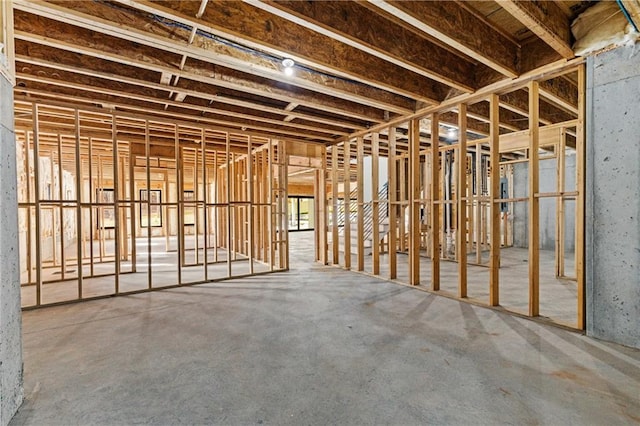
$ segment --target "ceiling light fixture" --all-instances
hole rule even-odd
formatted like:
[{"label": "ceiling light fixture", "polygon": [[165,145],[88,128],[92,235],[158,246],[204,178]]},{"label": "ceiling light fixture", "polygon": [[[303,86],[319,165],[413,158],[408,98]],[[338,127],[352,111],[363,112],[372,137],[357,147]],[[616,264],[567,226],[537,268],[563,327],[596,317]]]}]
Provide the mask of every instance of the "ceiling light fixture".
[{"label": "ceiling light fixture", "polygon": [[293,75],[295,62],[291,59],[290,58],[286,58],[282,60],[282,65],[284,66],[284,70],[282,71],[286,74],[285,75],[289,76]]}]

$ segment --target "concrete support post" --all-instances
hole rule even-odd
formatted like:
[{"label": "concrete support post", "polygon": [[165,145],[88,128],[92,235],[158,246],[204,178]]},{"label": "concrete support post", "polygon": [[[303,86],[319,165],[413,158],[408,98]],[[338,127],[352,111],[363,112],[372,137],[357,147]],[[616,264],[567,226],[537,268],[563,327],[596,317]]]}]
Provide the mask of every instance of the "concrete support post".
[{"label": "concrete support post", "polygon": [[640,240],[640,118],[637,112],[638,100],[640,96],[640,55],[637,47],[615,49],[587,59],[587,65],[586,192],[586,235],[585,254],[587,297],[587,335],[640,348]]},{"label": "concrete support post", "polygon": [[19,256],[16,161],[16,147],[14,130],[13,97],[13,86],[4,76],[0,74],[0,212],[0,282],[0,426],[6,425],[13,416],[22,402],[23,396],[23,372],[21,330],[20,278]]}]

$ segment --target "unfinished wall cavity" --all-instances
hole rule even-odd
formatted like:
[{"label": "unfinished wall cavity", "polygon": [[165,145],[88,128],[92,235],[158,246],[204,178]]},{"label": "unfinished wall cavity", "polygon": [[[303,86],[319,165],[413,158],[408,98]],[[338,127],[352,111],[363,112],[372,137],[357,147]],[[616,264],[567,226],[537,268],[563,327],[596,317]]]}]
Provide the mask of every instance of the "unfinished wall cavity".
[{"label": "unfinished wall cavity", "polygon": [[19,249],[23,256],[20,272],[22,307],[36,307],[58,303],[232,278],[288,269],[287,214],[287,142],[256,135],[167,120],[152,120],[128,115],[17,101],[15,105],[17,158],[12,161],[18,165]]},{"label": "unfinished wall cavity", "polygon": [[[584,94],[584,67],[568,68],[538,81],[530,81],[456,105],[443,106],[424,116],[371,131],[356,134],[327,149],[328,178],[331,186],[327,196],[328,229],[327,238],[328,263],[401,282],[462,300],[466,299],[533,317],[546,317],[555,322],[580,329],[584,329],[583,229],[584,171],[580,160],[584,158],[583,116]],[[545,88],[554,85],[566,86],[569,102],[559,102],[545,94]],[[474,117],[481,111],[490,118],[487,123],[479,123]]]}]

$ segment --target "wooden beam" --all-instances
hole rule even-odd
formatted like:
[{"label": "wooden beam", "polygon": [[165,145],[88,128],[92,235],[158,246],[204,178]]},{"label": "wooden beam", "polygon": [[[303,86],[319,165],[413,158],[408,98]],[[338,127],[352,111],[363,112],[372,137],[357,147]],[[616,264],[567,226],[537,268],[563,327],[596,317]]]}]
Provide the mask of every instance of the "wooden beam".
[{"label": "wooden beam", "polygon": [[344,155],[343,168],[344,178],[343,182],[344,188],[344,225],[343,229],[344,243],[344,266],[347,270],[351,268],[351,217],[350,213],[351,203],[350,197],[351,187],[351,167],[350,163],[351,155],[351,140],[347,139],[344,143]]},{"label": "wooden beam", "polygon": [[409,285],[420,285],[420,181],[420,119],[410,121],[409,146],[409,192],[408,196],[409,204]]},{"label": "wooden beam", "polygon": [[500,226],[500,204],[496,201],[500,196],[500,175],[499,132],[499,127],[498,123],[499,111],[499,102],[498,95],[494,94],[490,96],[490,115],[491,119],[490,128],[490,173],[489,180],[490,204],[489,208],[490,232],[490,250],[489,273],[489,302],[490,306],[499,306],[500,250],[501,235]]},{"label": "wooden beam", "polygon": [[[250,4],[287,20],[401,67],[405,69],[465,92],[474,91],[474,65],[463,58],[452,58],[451,52],[388,20],[355,2],[335,1],[331,2],[269,1],[245,0]],[[375,32],[369,30],[375,28]]]},{"label": "wooden beam", "polygon": [[[272,137],[277,135],[289,140],[302,140],[308,143],[313,142],[313,139],[300,139],[304,138],[313,138],[312,134],[303,132],[289,131],[278,126],[262,126],[257,123],[252,126],[249,122],[243,123],[231,121],[227,118],[210,114],[205,116],[188,113],[194,109],[177,108],[169,110],[157,107],[157,103],[134,103],[123,96],[113,98],[112,95],[104,95],[95,93],[88,95],[74,89],[64,88],[58,88],[50,85],[49,90],[41,89],[25,89],[16,91],[16,97],[22,93],[39,95],[30,100],[42,99],[46,103],[51,102],[46,98],[63,99],[76,103],[83,102],[93,106],[96,99],[103,99],[113,103],[121,111],[135,111],[147,114],[154,114],[162,116],[166,119],[177,118],[199,123],[206,123],[221,127],[232,128],[236,131],[245,131],[258,133]],[[336,139],[320,137],[314,141],[323,143],[335,141]]]},{"label": "wooden beam", "polygon": [[338,185],[338,145],[331,146],[331,174],[332,196],[332,265],[339,265],[339,240],[338,217],[338,198],[339,194]]},{"label": "wooden beam", "polygon": [[372,272],[375,276],[380,274],[380,239],[379,235],[380,221],[379,206],[380,208],[379,191],[379,133],[373,133],[371,140],[371,147],[372,151],[371,160],[372,164],[371,171],[371,177],[372,187],[371,191],[372,195],[372,232],[371,236],[372,240]]},{"label": "wooden beam", "polygon": [[578,192],[578,196],[576,200],[575,223],[575,262],[577,294],[577,310],[576,327],[581,330],[585,330],[586,324],[585,261],[585,202],[586,198],[585,189],[585,148],[586,104],[585,100],[586,94],[586,85],[585,66],[578,67],[578,88],[579,92],[578,101],[578,122],[576,126],[576,188]]},{"label": "wooden beam", "polygon": [[561,76],[556,78],[542,81],[539,83],[540,91],[540,95],[548,101],[563,109],[573,115],[578,115],[578,88],[569,79],[564,76]]},{"label": "wooden beam", "polygon": [[[140,68],[135,68],[58,49],[54,49],[36,44],[29,44],[20,40],[17,44],[19,50],[16,58],[19,63],[33,65],[76,73],[92,77],[96,77],[118,83],[122,83],[160,90],[168,90],[168,88],[148,80],[156,73]],[[291,112],[299,104],[291,103],[285,108],[276,107],[257,102],[239,100],[219,95],[219,87],[186,79],[180,80],[180,86],[174,88],[176,102],[183,102],[186,96],[207,100],[218,105],[231,105],[245,109],[265,112],[327,125],[327,129],[331,127],[336,134],[344,131],[344,127],[354,129],[363,127],[354,122],[345,122],[337,118],[332,119],[305,112]],[[55,61],[48,60],[55,57]],[[133,74],[137,77],[128,77]]]},{"label": "wooden beam", "polygon": [[490,26],[486,22],[455,2],[449,1],[402,1],[368,0],[368,3],[386,12],[386,16],[395,22],[410,26],[423,32],[481,63],[486,65],[508,77],[516,77],[518,73],[518,46],[511,40]]},{"label": "wooden beam", "polygon": [[466,170],[467,154],[466,115],[467,105],[462,102],[458,107],[458,144],[457,155],[458,173],[456,186],[457,208],[458,216],[456,250],[457,248],[458,276],[458,297],[463,298],[467,297],[467,202],[466,198],[467,190],[467,181]]},{"label": "wooden beam", "polygon": [[[304,74],[312,78],[308,85],[302,85],[301,93],[314,92],[301,97],[289,90],[277,87],[271,82],[265,82],[264,79],[281,79],[279,62],[273,60],[256,69],[270,69],[268,73],[247,72],[246,64],[240,59],[233,59],[238,63],[236,67],[223,61],[224,55],[193,46],[188,48],[197,50],[199,54],[190,54],[190,58],[182,68],[180,60],[183,49],[179,44],[155,35],[142,44],[134,35],[135,31],[119,32],[111,22],[103,33],[94,31],[91,23],[96,19],[90,15],[73,13],[81,18],[80,23],[73,19],[68,20],[70,24],[55,21],[57,14],[66,14],[65,9],[58,7],[53,12],[42,2],[43,13],[48,18],[16,11],[16,38],[119,62],[150,69],[160,72],[167,71],[181,78],[188,78],[251,93],[261,94],[288,102],[297,101],[303,104],[326,99],[328,108],[335,104],[334,98],[345,100],[350,104],[361,104],[353,110],[372,110],[371,105],[376,104],[376,93],[384,96],[385,92],[374,89],[371,93],[360,84],[349,84],[346,80],[335,81],[331,77],[310,73],[297,73],[297,81],[302,81]],[[403,97],[391,96],[401,105],[397,108],[383,101],[381,110],[377,112],[380,121],[384,120],[383,110],[405,113],[414,109],[414,104]],[[338,92],[343,89],[357,93],[356,98],[349,96],[341,97]],[[218,58],[215,68],[206,58]],[[347,114],[349,109],[345,108],[341,114]],[[26,5],[30,7],[36,3],[30,2]],[[336,90],[329,88],[327,84],[337,88]],[[121,38],[128,34],[130,38]],[[357,97],[361,101],[354,101]]]},{"label": "wooden beam", "polygon": [[[248,4],[240,2],[220,2],[200,19],[193,19],[195,2],[167,1],[161,4],[140,0],[118,0],[130,6],[173,20],[191,27],[195,26],[216,36],[221,37],[257,51],[266,52],[278,58],[271,66],[258,65],[266,59],[257,60],[250,55],[242,54],[242,59],[237,65],[231,56],[233,52],[226,43],[218,49],[215,41],[196,36],[193,47],[186,47],[186,53],[191,57],[217,62],[222,59],[212,59],[213,50],[225,55],[222,65],[254,73],[286,83],[309,88],[308,84],[313,80],[332,80],[325,90],[337,97],[339,92],[333,88],[356,89],[358,85],[348,84],[344,78],[370,86],[351,91],[351,96],[357,97],[363,90],[371,95],[369,103],[383,102],[384,109],[400,113],[404,103],[394,94],[414,98],[430,103],[437,103],[446,95],[444,86],[438,91],[436,83],[417,74],[405,77],[400,67],[380,59],[368,55],[364,52],[297,25],[292,25],[285,19],[265,12]],[[291,58],[305,67],[296,67],[293,75],[288,76],[283,73],[279,63],[282,58]],[[199,54],[198,45],[206,46],[206,54]],[[322,73],[304,70],[307,66]],[[108,13],[107,7],[99,13]],[[162,37],[154,41],[161,44]],[[137,30],[143,25],[135,25]]]},{"label": "wooden beam", "polygon": [[529,213],[528,241],[529,285],[529,308],[528,312],[529,316],[539,316],[539,310],[539,198],[536,196],[539,191],[539,122],[538,118],[539,92],[539,85],[536,81],[529,83],[529,124],[530,128],[529,137],[529,161],[528,165],[529,199],[528,203]]},{"label": "wooden beam", "polygon": [[[504,108],[526,117],[528,116],[528,96],[526,90],[517,90],[507,93],[501,94],[500,97],[501,106]],[[541,100],[539,103],[539,117],[540,123],[545,125],[572,120],[575,116],[562,109]]]},{"label": "wooden beam", "polygon": [[[180,115],[172,113],[173,119],[155,116],[148,114],[141,114],[124,111],[119,111],[117,116],[137,120],[149,120],[156,121],[161,120],[167,123],[180,125],[195,128],[199,128],[207,124],[195,123],[192,121],[180,120]],[[68,109],[72,109],[78,107],[76,105],[58,101],[51,100],[43,101],[33,98],[29,98],[19,95],[15,95],[15,99],[16,111],[20,110],[24,112],[24,105],[30,107],[37,104],[41,106],[54,106]],[[231,148],[234,153],[240,148],[244,153],[244,144],[241,148],[237,142],[237,135],[241,135],[245,136],[250,134],[254,136],[268,139],[272,135],[259,132],[243,131],[233,128],[218,126],[214,130],[224,134],[228,133],[234,136],[234,142]],[[65,131],[69,134],[73,134],[73,127],[68,127],[64,128],[61,126],[53,127],[49,126],[45,129],[49,132],[61,132]],[[119,137],[134,141],[140,141],[144,144],[144,139],[130,134],[125,134],[121,132],[123,126],[119,126]],[[94,112],[100,114],[104,114],[103,110],[93,107],[87,106],[83,106],[81,110]],[[105,137],[104,132],[97,134],[83,130],[83,135]],[[25,125],[25,120],[17,118],[18,122],[21,127],[30,125],[28,121]],[[310,142],[294,139],[296,138],[288,138],[289,141],[304,143],[308,144]],[[155,135],[154,145],[158,143],[158,137]],[[144,137],[144,131],[140,134]]]},{"label": "wooden beam", "polygon": [[[288,122],[277,119],[262,116],[257,112],[247,111],[247,113],[233,111],[185,102],[178,102],[166,99],[162,95],[167,92],[145,90],[136,86],[128,86],[122,83],[117,86],[123,90],[110,89],[111,84],[107,81],[92,77],[61,71],[51,74],[56,75],[57,79],[42,77],[37,68],[33,68],[31,75],[21,72],[16,75],[23,81],[31,81],[45,84],[44,90],[55,86],[73,89],[72,96],[90,96],[79,92],[89,92],[94,99],[101,99],[96,95],[105,95],[119,97],[119,101],[107,100],[114,105],[123,104],[137,105],[133,101],[141,101],[161,106],[168,105],[180,109],[195,111],[197,116],[203,117],[205,112],[209,113],[208,118],[218,118],[231,123],[249,128],[269,128],[265,125],[271,125],[274,130],[278,129],[284,133],[289,132],[293,135],[303,137],[315,136],[330,142],[335,140],[336,132],[332,129],[326,130],[320,127]],[[322,133],[327,133],[333,136],[319,135]],[[347,135],[343,131],[337,134]]]},{"label": "wooden beam", "polygon": [[500,5],[512,15],[566,59],[575,57],[571,44],[570,24],[569,19],[555,1],[543,0],[536,1],[520,0],[496,0]]},{"label": "wooden beam", "polygon": [[443,101],[438,106],[430,106],[419,109],[414,113],[400,117],[389,119],[389,121],[383,124],[377,124],[366,130],[352,133],[349,137],[355,137],[384,129],[394,125],[399,126],[410,120],[424,117],[434,112],[446,111],[457,106],[461,102],[470,103],[474,103],[485,99],[493,93],[500,93],[501,97],[506,93],[522,88],[531,81],[539,79],[540,75],[544,75],[548,78],[552,78],[559,75],[565,74],[585,62],[584,58],[576,58],[571,60],[552,63],[538,69],[534,72],[526,73],[512,80],[506,79],[484,87],[471,94],[456,95]]},{"label": "wooden beam", "polygon": [[436,291],[440,290],[440,259],[441,255],[440,238],[440,200],[441,196],[440,189],[440,172],[439,129],[439,118],[437,112],[431,115],[431,170],[430,181],[431,185],[430,226],[431,258],[432,265],[431,274],[431,290]]},{"label": "wooden beam", "polygon": [[363,137],[359,137],[356,139],[357,149],[357,227],[357,271],[364,271],[364,166],[364,141]]},{"label": "wooden beam", "polygon": [[389,279],[397,279],[397,237],[398,233],[397,214],[398,207],[397,203],[398,199],[397,170],[396,145],[396,128],[391,126],[388,130],[388,167],[389,183],[388,187],[389,229],[388,246],[389,268]]}]

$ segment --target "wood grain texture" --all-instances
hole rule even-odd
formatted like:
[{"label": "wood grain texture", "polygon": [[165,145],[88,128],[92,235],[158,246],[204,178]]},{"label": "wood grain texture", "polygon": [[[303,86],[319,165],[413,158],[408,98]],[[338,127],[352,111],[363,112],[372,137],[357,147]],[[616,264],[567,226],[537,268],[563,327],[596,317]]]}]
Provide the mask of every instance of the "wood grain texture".
[{"label": "wood grain texture", "polygon": [[39,3],[21,2],[18,7],[35,14],[54,19],[90,30],[90,34],[97,32],[117,38],[144,45],[162,51],[165,57],[167,52],[173,54],[175,67],[179,70],[182,54],[209,63],[276,81],[282,81],[309,90],[330,94],[335,97],[367,105],[377,105],[383,109],[398,113],[406,113],[413,109],[412,102],[403,96],[375,87],[362,84],[301,68],[291,77],[285,76],[281,70],[280,59],[266,56],[262,56],[231,46],[225,42],[197,35],[192,44],[185,44],[186,35],[184,30],[169,31],[155,20],[137,15],[128,16],[125,24],[121,22],[122,18],[118,11],[103,4],[79,1],[81,2],[64,2],[62,6],[44,2]]},{"label": "wood grain texture", "polygon": [[528,190],[529,198],[528,204],[529,212],[528,236],[529,290],[529,316],[539,316],[539,287],[540,283],[539,246],[539,198],[536,196],[539,191],[539,132],[540,132],[538,119],[539,87],[537,82],[531,82],[528,87],[529,91],[529,157],[528,180],[529,186]]},{"label": "wood grain texture", "polygon": [[326,35],[336,40],[359,49],[404,68],[463,91],[472,91],[475,85],[474,81],[475,65],[463,58],[452,58],[451,52],[437,45],[409,30],[364,7],[356,2],[338,1],[309,2],[299,1],[249,1],[252,5],[262,8],[300,25]]},{"label": "wood grain texture", "polygon": [[373,5],[386,11],[389,16],[396,16],[396,23],[401,21],[409,24],[442,41],[457,50],[509,77],[515,77],[518,73],[518,47],[514,42],[495,30],[484,21],[456,3],[451,1],[396,1],[370,0]]},{"label": "wood grain texture", "polygon": [[498,0],[498,3],[517,19],[530,29],[534,33],[565,58],[569,59],[575,57],[571,44],[571,36],[569,19],[555,1],[543,0],[535,1],[513,0]]},{"label": "wood grain texture", "polygon": [[[286,19],[265,12],[249,4],[236,1],[216,3],[216,7],[209,7],[200,19],[194,22],[191,18],[198,3],[174,1],[158,2],[133,1],[135,7],[144,7],[168,18],[196,24],[201,28],[227,38],[239,41],[244,45],[255,47],[279,57],[289,57],[306,66],[328,73],[356,80],[369,85],[363,88],[373,93],[372,88],[377,88],[390,93],[379,92],[378,96],[393,101],[395,94],[411,97],[435,104],[444,97],[446,89],[443,85],[417,74],[403,72],[402,68],[381,59],[373,57],[358,49],[297,25],[293,25]],[[281,75],[280,80],[296,83],[296,79]],[[305,70],[297,67],[295,75]],[[334,85],[341,85],[344,81],[336,80]]]}]

